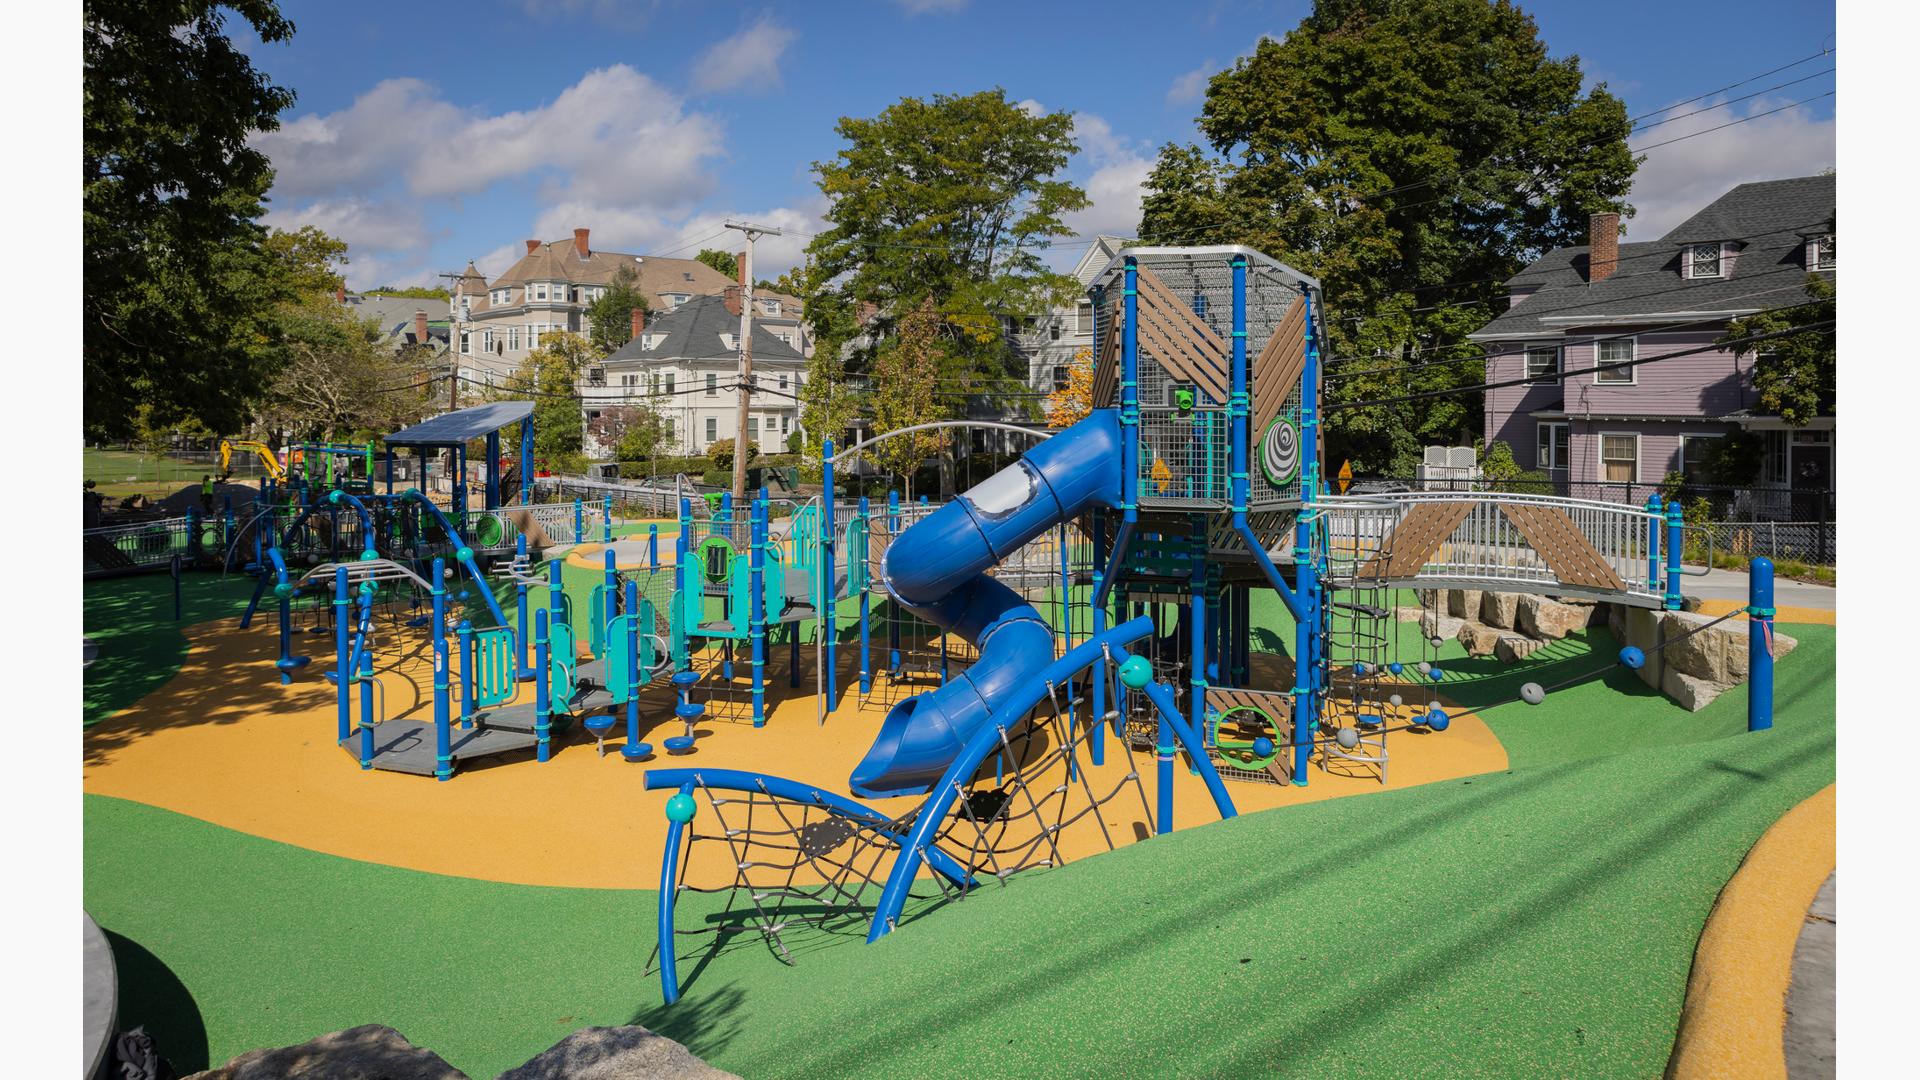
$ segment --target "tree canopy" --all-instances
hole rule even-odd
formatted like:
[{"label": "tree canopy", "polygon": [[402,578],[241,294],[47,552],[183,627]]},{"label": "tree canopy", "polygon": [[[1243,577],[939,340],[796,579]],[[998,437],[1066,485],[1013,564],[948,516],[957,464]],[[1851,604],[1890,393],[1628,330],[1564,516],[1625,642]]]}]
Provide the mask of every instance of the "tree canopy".
[{"label": "tree canopy", "polygon": [[[1751,375],[1761,410],[1780,416],[1788,425],[1803,426],[1817,416],[1833,416],[1836,405],[1837,325],[1831,325],[1838,309],[1834,284],[1816,275],[1808,275],[1806,289],[1810,302],[1764,312],[1732,322],[1721,342],[1732,347],[1737,356],[1755,355]],[[1778,332],[1785,336],[1755,342],[1753,338]],[[1802,333],[1785,333],[1805,327]]]},{"label": "tree canopy", "polygon": [[735,254],[714,249],[701,249],[695,257],[697,261],[701,262],[732,280],[737,281],[739,276],[738,260]]},{"label": "tree canopy", "polygon": [[1481,419],[1475,395],[1453,395],[1409,403],[1341,409],[1339,403],[1478,384],[1483,378],[1480,348],[1463,340],[1504,305],[1501,282],[1551,247],[1583,242],[1591,213],[1632,210],[1624,202],[1637,163],[1625,143],[1631,126],[1623,103],[1601,85],[1584,92],[1578,57],[1551,58],[1532,18],[1510,3],[1487,0],[1322,0],[1284,40],[1263,39],[1252,54],[1211,79],[1198,126],[1208,146],[1165,146],[1146,184],[1141,235],[1149,244],[1245,243],[1321,279],[1328,305],[1328,452],[1366,471],[1411,466],[1424,442],[1466,440]]},{"label": "tree canopy", "polygon": [[629,267],[623,266],[616,271],[605,292],[585,309],[593,345],[605,356],[632,340],[632,313],[635,309],[646,313],[649,309],[645,294],[637,286],[638,274]]},{"label": "tree canopy", "polygon": [[[831,225],[809,243],[805,290],[800,294],[816,332],[816,355],[829,355],[807,382],[808,430],[817,436],[838,433],[824,424],[827,399],[842,390],[836,380],[865,375],[883,342],[913,313],[930,304],[933,336],[939,340],[936,402],[943,415],[956,415],[969,394],[994,394],[1021,386],[1024,366],[1006,338],[1005,326],[1039,315],[1077,290],[1077,281],[1048,270],[1040,256],[1053,239],[1071,235],[1062,215],[1089,205],[1083,190],[1059,176],[1075,150],[1072,114],[1028,112],[998,88],[977,93],[901,99],[871,119],[843,117],[835,128],[846,144],[833,159],[814,165]],[[907,389],[876,382],[875,394]]]},{"label": "tree canopy", "polygon": [[263,249],[268,231],[257,222],[272,175],[267,157],[246,144],[250,135],[277,127],[277,118],[295,99],[292,91],[271,83],[222,32],[228,11],[239,14],[263,43],[284,42],[295,30],[270,0],[85,0],[83,27],[83,345],[86,386],[84,425],[95,436],[129,434],[139,416],[157,426],[197,420],[212,430],[237,430],[272,376],[278,358],[265,347],[277,340],[271,312],[311,284],[276,272],[285,264]]},{"label": "tree canopy", "polygon": [[543,334],[540,348],[528,354],[505,388],[505,397],[534,397],[535,455],[549,468],[563,473],[584,468],[583,447],[584,423],[576,383],[585,365],[598,355],[585,337],[564,331]]},{"label": "tree canopy", "polygon": [[330,293],[316,293],[300,302],[284,305],[277,314],[283,360],[259,407],[258,418],[273,429],[292,431],[297,437],[357,440],[393,430],[420,419],[427,409],[428,377],[419,364],[381,344],[381,332],[371,319],[361,319],[335,301]]}]

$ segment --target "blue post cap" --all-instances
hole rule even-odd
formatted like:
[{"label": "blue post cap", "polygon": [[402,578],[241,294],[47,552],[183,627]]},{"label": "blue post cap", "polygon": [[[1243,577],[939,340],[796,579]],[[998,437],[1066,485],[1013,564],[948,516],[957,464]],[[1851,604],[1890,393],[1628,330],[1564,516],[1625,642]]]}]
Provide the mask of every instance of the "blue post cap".
[{"label": "blue post cap", "polygon": [[1121,682],[1131,690],[1141,690],[1152,680],[1152,666],[1143,656],[1133,655],[1119,666],[1118,672]]},{"label": "blue post cap", "polygon": [[473,627],[471,621],[463,618],[456,626],[456,631],[468,633],[472,632]]},{"label": "blue post cap", "polygon": [[1642,668],[1645,662],[1645,656],[1642,650],[1633,646],[1626,646],[1619,651],[1618,660],[1625,667],[1636,670]]},{"label": "blue post cap", "polygon": [[594,714],[585,718],[582,725],[589,731],[597,735],[606,732],[614,726],[615,720],[610,714]]},{"label": "blue post cap", "polygon": [[701,677],[699,673],[691,670],[683,670],[673,674],[670,680],[674,686],[683,689],[689,688],[697,683]]},{"label": "blue post cap", "polygon": [[653,749],[650,744],[643,742],[629,743],[622,746],[621,751],[622,757],[627,760],[640,760],[652,755]]},{"label": "blue post cap", "polygon": [[1253,740],[1252,750],[1256,757],[1271,757],[1275,751],[1275,745],[1272,739],[1262,736]]},{"label": "blue post cap", "polygon": [[675,715],[681,720],[690,722],[701,718],[704,714],[705,705],[698,703],[683,703],[675,707]]},{"label": "blue post cap", "polygon": [[1446,712],[1438,708],[1434,708],[1427,714],[1426,723],[1429,728],[1436,732],[1445,731],[1450,724],[1450,718]]},{"label": "blue post cap", "polygon": [[684,824],[692,821],[697,813],[697,804],[691,795],[683,792],[674,795],[667,800],[665,811],[667,818],[671,821]]}]

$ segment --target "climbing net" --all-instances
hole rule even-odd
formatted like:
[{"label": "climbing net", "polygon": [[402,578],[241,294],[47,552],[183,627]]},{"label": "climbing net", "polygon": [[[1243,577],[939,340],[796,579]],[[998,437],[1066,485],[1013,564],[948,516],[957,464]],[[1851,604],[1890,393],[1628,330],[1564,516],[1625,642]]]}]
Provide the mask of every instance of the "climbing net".
[{"label": "climbing net", "polygon": [[[693,787],[702,809],[688,824],[675,890],[675,908],[682,893],[725,895],[723,907],[691,927],[674,926],[675,938],[712,935],[714,951],[740,933],[757,932],[784,963],[803,948],[792,932],[805,927],[835,936],[866,932],[883,886],[917,821],[935,798],[896,818],[813,790],[777,792],[764,776],[743,785],[713,787],[696,776]],[[989,879],[1002,883],[1028,869],[1057,866],[1085,854],[1114,849],[1133,837],[1148,835],[1152,814],[1140,776],[1139,755],[1119,739],[1102,765],[1093,765],[1092,740],[1098,736],[1075,685],[1051,686],[1048,700],[1011,728],[999,728],[999,746],[969,779],[953,782],[951,806],[917,853],[936,886],[909,894],[918,906],[960,899]],[[1123,835],[1107,818],[1127,815],[1137,800],[1139,823]],[[710,876],[716,862],[732,871]]]}]

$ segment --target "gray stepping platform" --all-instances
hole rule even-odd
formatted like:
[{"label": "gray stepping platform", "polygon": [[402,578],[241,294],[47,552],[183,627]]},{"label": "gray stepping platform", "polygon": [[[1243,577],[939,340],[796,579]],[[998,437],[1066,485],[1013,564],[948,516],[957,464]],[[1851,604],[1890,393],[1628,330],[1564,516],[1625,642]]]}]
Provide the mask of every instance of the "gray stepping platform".
[{"label": "gray stepping platform", "polygon": [[534,733],[538,712],[535,702],[527,701],[485,710],[476,715],[475,722],[490,729],[528,733]]},{"label": "gray stepping platform", "polygon": [[580,684],[602,687],[606,686],[606,663],[604,659],[594,659],[580,662],[575,670],[576,681]]},{"label": "gray stepping platform", "polygon": [[[811,604],[811,591],[808,572],[800,569],[788,568],[784,575],[784,592],[789,605],[797,604]],[[834,592],[836,601],[849,598],[847,569],[843,561],[837,561],[834,570]]]},{"label": "gray stepping platform", "polygon": [[610,691],[603,687],[582,688],[569,704],[569,711],[576,715],[582,715],[606,710],[614,705]]},{"label": "gray stepping platform", "polygon": [[[389,720],[376,725],[373,768],[433,777],[436,767],[434,724],[430,721]],[[465,761],[536,747],[538,739],[530,733],[491,728],[477,723],[472,729],[462,730],[456,723],[451,730],[451,755],[455,769]],[[357,731],[339,745],[358,761],[360,736]]]}]

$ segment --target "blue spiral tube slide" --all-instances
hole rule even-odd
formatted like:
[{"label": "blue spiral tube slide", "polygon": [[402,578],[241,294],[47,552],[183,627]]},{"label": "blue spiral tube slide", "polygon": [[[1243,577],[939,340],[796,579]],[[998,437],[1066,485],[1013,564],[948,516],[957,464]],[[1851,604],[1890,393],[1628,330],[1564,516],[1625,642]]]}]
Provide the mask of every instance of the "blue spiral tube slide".
[{"label": "blue spiral tube slide", "polygon": [[1054,659],[1054,633],[1037,610],[985,573],[1011,553],[1048,530],[1095,507],[1117,508],[1122,500],[1121,427],[1117,410],[1101,408],[902,533],[889,547],[883,563],[883,582],[889,594],[908,612],[976,644],[980,657],[966,672],[940,688],[900,702],[889,712],[872,747],[851,774],[850,789],[860,797],[877,798],[926,793],[1001,702],[1043,672]]}]

